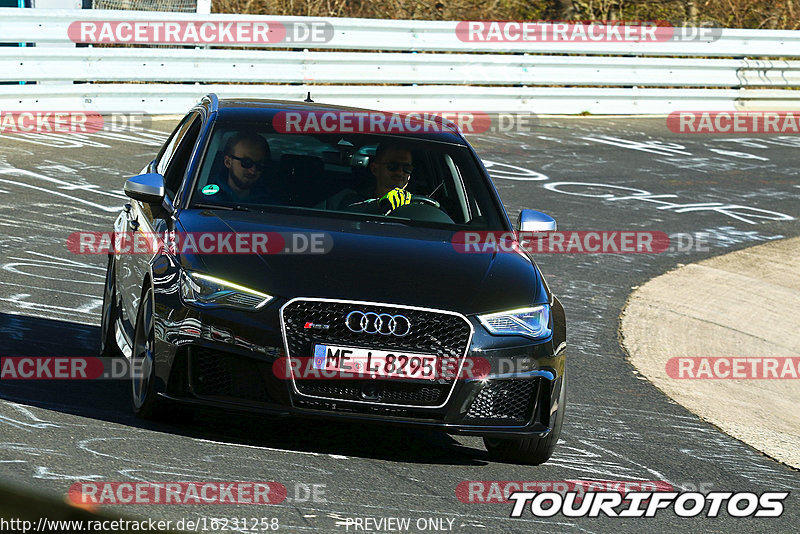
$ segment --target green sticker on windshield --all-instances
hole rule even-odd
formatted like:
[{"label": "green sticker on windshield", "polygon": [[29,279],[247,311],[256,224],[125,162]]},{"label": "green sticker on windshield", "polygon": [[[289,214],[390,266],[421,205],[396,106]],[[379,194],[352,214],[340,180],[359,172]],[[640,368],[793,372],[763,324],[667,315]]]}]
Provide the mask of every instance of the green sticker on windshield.
[{"label": "green sticker on windshield", "polygon": [[218,185],[211,184],[202,188],[202,193],[205,195],[212,195],[218,193],[220,189]]}]

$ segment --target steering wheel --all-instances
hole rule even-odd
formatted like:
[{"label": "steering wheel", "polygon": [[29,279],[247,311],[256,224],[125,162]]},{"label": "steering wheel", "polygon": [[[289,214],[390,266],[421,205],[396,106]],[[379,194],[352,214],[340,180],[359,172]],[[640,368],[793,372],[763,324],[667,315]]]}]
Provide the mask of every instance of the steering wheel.
[{"label": "steering wheel", "polygon": [[[421,195],[413,194],[411,198],[410,204],[416,203],[429,205],[434,207],[441,210],[441,206],[439,202],[429,197]],[[365,204],[364,200],[359,202],[352,203],[347,206],[348,208]],[[375,201],[378,199],[374,199],[371,201]]]},{"label": "steering wheel", "polygon": [[426,204],[441,209],[441,206],[439,202],[429,197],[421,195],[413,194],[411,199],[411,203],[417,202],[422,204]]}]

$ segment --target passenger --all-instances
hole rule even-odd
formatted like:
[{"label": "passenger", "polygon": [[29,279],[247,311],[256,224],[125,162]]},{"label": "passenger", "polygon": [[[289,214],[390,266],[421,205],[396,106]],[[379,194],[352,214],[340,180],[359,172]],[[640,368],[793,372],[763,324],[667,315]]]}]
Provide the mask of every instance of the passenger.
[{"label": "passenger", "polygon": [[224,175],[219,177],[214,183],[218,186],[218,190],[204,188],[203,193],[212,195],[217,199],[225,201],[255,203],[273,203],[280,202],[284,196],[277,186],[276,180],[265,181],[264,175],[270,160],[270,148],[268,142],[255,132],[237,132],[228,141],[225,148],[223,162],[225,168]]}]

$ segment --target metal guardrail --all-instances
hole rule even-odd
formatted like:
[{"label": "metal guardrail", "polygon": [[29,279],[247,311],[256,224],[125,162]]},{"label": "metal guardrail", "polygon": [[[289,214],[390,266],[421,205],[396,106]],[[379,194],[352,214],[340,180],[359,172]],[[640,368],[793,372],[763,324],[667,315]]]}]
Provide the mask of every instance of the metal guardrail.
[{"label": "metal guardrail", "polygon": [[0,48],[0,81],[33,80],[47,82],[70,80],[93,83],[0,85],[0,111],[61,109],[115,112],[181,113],[208,91],[232,97],[257,97],[302,100],[309,89],[316,101],[390,110],[440,110],[525,111],[534,113],[661,114],[680,109],[800,109],[800,92],[774,89],[800,87],[800,61],[779,58],[800,57],[800,31],[746,30],[720,30],[713,41],[672,41],[643,43],[583,42],[470,43],[458,40],[455,21],[410,21],[234,15],[206,15],[148,12],[84,10],[24,10],[0,8],[0,33],[2,40],[47,43],[68,43],[68,27],[76,21],[240,21],[291,24],[327,24],[333,28],[327,42],[313,44],[314,51],[291,49],[309,47],[308,43],[281,42],[248,46],[261,49],[169,48],[158,47]]},{"label": "metal guardrail", "polygon": [[720,87],[735,88],[759,86],[775,87],[800,85],[800,61],[765,61],[722,59],[504,55],[448,54],[398,54],[343,52],[221,50],[121,48],[42,48],[0,49],[0,82],[20,79],[96,81],[229,82],[272,83],[386,83],[528,85],[673,87],[677,84],[687,87]]},{"label": "metal guardrail", "polygon": [[[312,48],[362,50],[459,52],[606,55],[728,57],[800,57],[800,31],[774,30],[707,29],[714,37],[700,37],[692,40],[693,29],[679,29],[677,40],[642,44],[630,42],[463,42],[457,37],[456,28],[459,21],[428,21],[240,15],[218,14],[203,15],[176,13],[98,10],[22,10],[0,7],[0,30],[3,40],[25,42],[69,42],[67,28],[74,21],[248,21],[290,23],[301,21],[307,23],[328,23],[333,25],[333,37],[328,43],[315,43]],[[247,44],[248,48],[254,46],[286,48],[307,48],[309,44],[280,42],[269,44]]]},{"label": "metal guardrail", "polygon": [[302,101],[310,89],[314,101],[390,111],[439,111],[526,112],[536,114],[574,114],[586,111],[596,114],[666,114],[674,110],[777,109],[800,109],[800,101],[793,91],[773,90],[594,88],[457,86],[349,86],[329,85],[308,87],[299,85],[149,84],[77,84],[73,85],[29,85],[22,96],[16,87],[0,85],[0,102],[7,103],[3,110],[89,110],[101,113],[125,111],[161,114],[183,114],[205,94],[211,92],[229,98],[248,97]]}]

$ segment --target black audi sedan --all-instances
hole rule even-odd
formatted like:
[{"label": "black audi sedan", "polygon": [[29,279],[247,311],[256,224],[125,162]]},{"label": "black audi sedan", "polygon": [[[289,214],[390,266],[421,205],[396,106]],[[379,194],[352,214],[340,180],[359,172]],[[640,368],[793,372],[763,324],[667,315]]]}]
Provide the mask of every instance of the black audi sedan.
[{"label": "black audi sedan", "polygon": [[315,103],[259,100],[221,100],[209,94],[184,117],[154,159],[123,187],[130,200],[114,223],[114,245],[109,254],[102,313],[101,346],[103,356],[123,355],[131,361],[132,409],[142,418],[187,418],[200,405],[270,414],[393,424],[482,437],[492,458],[537,465],[550,459],[557,442],[566,408],[566,315],[531,256],[516,248],[465,246],[475,236],[514,235],[514,231],[555,231],[555,221],[543,213],[524,209],[513,227],[483,164],[457,127],[442,118],[388,114]]}]

